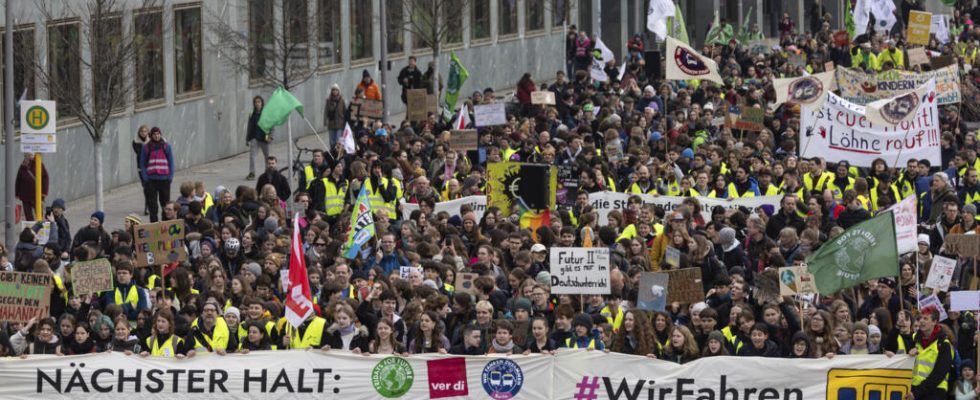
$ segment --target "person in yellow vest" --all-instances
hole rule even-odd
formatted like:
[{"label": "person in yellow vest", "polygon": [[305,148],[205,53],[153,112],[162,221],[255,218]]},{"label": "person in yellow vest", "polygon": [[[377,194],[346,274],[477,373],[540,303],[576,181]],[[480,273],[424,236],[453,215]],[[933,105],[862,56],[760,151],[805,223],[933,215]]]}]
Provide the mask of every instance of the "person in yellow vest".
[{"label": "person in yellow vest", "polygon": [[573,320],[572,325],[573,329],[572,336],[566,339],[564,343],[564,347],[575,349],[581,348],[591,350],[604,350],[605,346],[597,329],[593,329],[593,323],[591,315],[580,313]]},{"label": "person in yellow vest", "polygon": [[972,65],[976,57],[978,48],[973,40],[968,40],[966,46],[962,48],[961,55],[964,59],[964,64],[968,64]]},{"label": "person in yellow vest", "polygon": [[772,170],[768,167],[763,167],[758,172],[758,182],[757,187],[761,196],[776,196],[780,194],[780,188],[772,182]]},{"label": "person in yellow vest", "polygon": [[175,358],[180,359],[193,357],[197,353],[190,344],[174,333],[175,328],[174,317],[173,313],[170,308],[161,308],[156,313],[153,319],[152,335],[146,338],[144,350],[140,353],[141,358],[149,356]]},{"label": "person in yellow vest", "polygon": [[834,177],[830,185],[832,191],[835,199],[839,201],[842,200],[843,192],[848,189],[853,189],[854,187],[855,178],[849,176],[849,171],[850,165],[848,161],[843,160],[838,163]]},{"label": "person in yellow vest", "polygon": [[947,376],[951,370],[953,362],[953,349],[949,340],[938,324],[940,312],[936,307],[926,307],[920,311],[918,319],[919,329],[914,338],[915,348],[910,351],[908,355],[916,357],[913,371],[911,393],[907,394],[905,400],[940,400],[945,399],[948,388]]},{"label": "person in yellow vest", "polygon": [[822,193],[824,189],[830,188],[833,183],[834,177],[833,173],[824,170],[824,163],[822,159],[816,157],[811,160],[810,171],[803,176],[803,185],[810,193]]},{"label": "person in yellow vest", "polygon": [[339,163],[333,168],[326,171],[330,172],[310,187],[310,195],[312,203],[316,209],[324,211],[328,217],[336,217],[344,210],[345,198],[348,188],[348,182],[343,176],[344,163]]},{"label": "person in yellow vest", "polygon": [[872,189],[870,195],[871,212],[876,213],[880,210],[883,210],[900,201],[901,197],[898,187],[893,183],[889,173],[881,173],[876,180],[878,184],[876,188]]},{"label": "person in yellow vest", "polygon": [[621,292],[617,290],[613,290],[609,296],[607,296],[606,304],[607,305],[600,310],[600,315],[606,318],[607,322],[612,326],[614,332],[618,332],[621,328],[624,315],[624,310],[620,307],[622,300]]},{"label": "person in yellow vest", "polygon": [[757,184],[754,179],[750,178],[748,170],[745,166],[738,166],[735,170],[735,179],[728,185],[727,194],[729,199],[760,196],[761,194]]},{"label": "person in yellow vest", "polygon": [[116,286],[114,290],[102,293],[102,305],[116,304],[120,306],[123,312],[129,321],[135,322],[140,312],[145,309],[149,309],[149,303],[147,297],[145,288],[137,285],[133,278],[132,272],[134,268],[132,263],[128,261],[122,261],[115,264]]},{"label": "person in yellow vest", "polygon": [[[229,347],[229,342],[231,338],[228,326],[223,317],[219,315],[221,308],[216,301],[210,300],[204,304],[201,310],[201,315],[191,323],[191,335],[195,341],[194,346],[196,351],[207,352],[213,352],[220,355],[224,355]],[[237,348],[237,345],[232,345],[232,349]]]},{"label": "person in yellow vest", "polygon": [[891,62],[891,68],[896,68],[900,69],[904,67],[904,55],[903,51],[897,48],[894,40],[890,39],[886,41],[888,47],[884,49],[876,56],[875,63],[875,68],[877,71],[881,71],[886,68],[886,63]]},{"label": "person in yellow vest", "polygon": [[329,349],[324,339],[331,335],[328,331],[329,326],[323,318],[312,313],[300,326],[294,327],[290,324],[286,325],[282,341],[284,348],[293,349],[320,349],[325,350]]},{"label": "person in yellow vest", "polygon": [[958,195],[961,203],[965,205],[972,204],[980,202],[980,181],[978,181],[978,172],[974,167],[969,167],[967,172],[964,178],[961,182],[962,186],[958,191]]},{"label": "person in yellow vest", "polygon": [[252,296],[248,296],[243,302],[245,309],[246,319],[239,324],[238,333],[239,342],[244,342],[248,334],[247,327],[247,323],[254,323],[264,327],[265,334],[273,350],[277,349],[280,342],[279,337],[280,332],[275,328],[275,322],[271,321],[271,315],[268,313],[264,304],[259,298]]},{"label": "person in yellow vest", "polygon": [[202,215],[205,215],[210,207],[214,205],[214,199],[212,195],[207,192],[203,182],[201,181],[194,181],[194,191],[195,199],[201,202],[202,208]]},{"label": "person in yellow vest", "polygon": [[325,161],[324,150],[318,149],[313,151],[313,158],[309,165],[304,168],[304,172],[300,177],[299,187],[303,190],[309,190],[310,185],[319,178],[323,176],[323,171],[330,167]]},{"label": "person in yellow vest", "polygon": [[626,193],[639,194],[646,194],[653,195],[657,194],[657,187],[651,178],[648,167],[641,165],[636,169],[636,182],[633,183],[627,188]]}]

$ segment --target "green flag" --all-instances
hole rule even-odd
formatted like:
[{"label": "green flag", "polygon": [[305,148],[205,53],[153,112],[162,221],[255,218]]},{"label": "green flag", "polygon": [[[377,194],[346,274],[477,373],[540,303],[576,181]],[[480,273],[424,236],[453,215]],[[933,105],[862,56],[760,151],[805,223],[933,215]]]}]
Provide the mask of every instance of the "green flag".
[{"label": "green flag", "polygon": [[855,36],[855,32],[856,28],[854,20],[852,7],[851,0],[845,0],[845,7],[846,5],[845,14],[845,27],[848,34],[848,37],[853,39]]},{"label": "green flag", "polygon": [[444,100],[444,114],[451,116],[455,110],[455,106],[461,89],[464,83],[468,79],[469,73],[461,63],[455,52],[452,51],[447,82],[446,92]]},{"label": "green flag", "polygon": [[344,247],[345,251],[345,258],[350,259],[356,259],[364,244],[366,244],[371,237],[375,236],[375,223],[366,188],[370,181],[365,181],[362,184],[351,215],[351,221],[347,241]]},{"label": "green flag", "polygon": [[807,269],[813,275],[820,294],[833,294],[844,288],[849,288],[869,280],[884,277],[897,276],[899,272],[898,255],[894,221],[894,213],[884,213],[852,227],[824,244],[813,254],[807,258]]},{"label": "green flag", "polygon": [[711,27],[706,37],[706,44],[714,44],[727,45],[734,35],[732,24],[725,23],[723,26],[720,22],[718,14],[716,10]]},{"label": "green flag", "polygon": [[755,40],[755,38],[750,37],[750,31],[753,8],[754,7],[750,5],[748,10],[743,20],[742,26],[740,27],[737,39],[740,43],[744,44],[751,40]]},{"label": "green flag", "polygon": [[262,110],[258,123],[259,127],[266,132],[271,132],[272,128],[284,124],[287,120],[290,114],[294,109],[301,114],[304,112],[304,106],[287,90],[279,86],[269,98]]},{"label": "green flag", "polygon": [[683,14],[679,4],[675,4],[675,17],[668,17],[667,20],[668,36],[672,37],[690,46],[689,38]]}]

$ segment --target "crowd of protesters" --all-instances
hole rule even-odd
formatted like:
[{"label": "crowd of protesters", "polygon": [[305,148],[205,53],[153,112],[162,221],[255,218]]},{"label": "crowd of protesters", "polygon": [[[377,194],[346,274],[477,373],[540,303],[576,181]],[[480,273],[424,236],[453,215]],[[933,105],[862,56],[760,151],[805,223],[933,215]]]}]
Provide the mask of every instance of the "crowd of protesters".
[{"label": "crowd of protesters", "polygon": [[[824,71],[825,62],[869,71],[929,68],[907,65],[904,35],[872,32],[842,44],[835,43],[826,18],[805,34],[793,34],[794,22],[785,15],[776,47],[754,55],[744,41],[705,45],[700,51],[718,62],[725,86],[703,81],[666,81],[646,67],[642,36],[631,37],[621,78],[615,61],[607,65],[608,82],[594,82],[589,71],[595,38],[572,28],[565,40],[567,67],[546,84],[521,76],[513,101],[486,88],[462,100],[469,106],[507,101],[507,125],[479,128],[479,150],[456,153],[449,145],[449,122],[433,114],[427,121],[389,124],[358,118],[354,110],[365,99],[383,96],[367,70],[349,100],[335,84],[323,106],[332,149],[319,149],[295,181],[279,172],[279,160],[269,155],[255,185],[209,190],[200,182],[181,182],[176,201],[169,194],[178,150],[165,143],[163,129],[143,127],[134,143],[151,221],[183,220],[189,260],[179,265],[136,267],[132,227],[143,222],[138,214],[115,222],[94,211],[87,225],[73,233],[65,220],[65,201],[54,200],[43,218],[52,223],[48,242],[39,246],[35,230],[25,228],[16,247],[0,253],[5,268],[56,275],[50,312],[25,323],[5,323],[0,338],[0,355],[71,354],[117,351],[148,356],[191,357],[200,352],[224,353],[303,348],[389,354],[445,353],[469,355],[547,353],[563,347],[613,351],[682,363],[719,355],[814,358],[846,354],[931,354],[933,369],[916,366],[913,398],[975,398],[980,389],[975,376],[976,318],[972,313],[951,311],[943,321],[937,308],[916,309],[921,287],[934,255],[943,254],[946,234],[978,232],[976,202],[980,201],[977,131],[956,105],[941,106],[942,166],[914,160],[896,167],[884,159],[868,168],[796,157],[801,130],[798,105],[773,106],[772,79]],[[821,244],[909,195],[919,198],[918,253],[903,256],[898,274],[830,295],[760,298],[754,280],[769,269],[802,264]],[[551,224],[530,232],[509,211],[488,207],[481,216],[465,205],[458,215],[432,211],[437,202],[486,193],[487,164],[506,160],[571,166],[579,180],[571,202],[552,210]],[[550,247],[608,247],[611,253],[610,296],[551,295]],[[704,302],[668,305],[663,312],[636,309],[640,273],[673,268],[664,260],[667,246],[681,250],[680,267],[702,269]],[[293,217],[286,210],[300,210],[299,223],[316,313],[296,328],[284,319],[281,271],[288,268]],[[933,39],[928,50],[957,57],[964,85],[980,81],[974,62],[980,33],[980,7],[956,6],[947,45]],[[70,285],[71,263],[102,257],[112,260],[116,289],[99,295],[75,296]],[[601,191],[686,197],[683,206],[669,212],[631,196],[627,208],[610,212],[607,224],[600,224],[587,195]],[[376,235],[353,260],[342,256],[354,202],[365,185],[376,223]],[[766,108],[764,131],[743,133],[712,123],[730,104]],[[735,198],[746,196],[781,196],[778,207],[703,211],[698,197]],[[432,73],[422,74],[413,61],[397,78],[404,89],[432,88]],[[272,135],[256,125],[264,102],[256,98],[247,138],[265,154]],[[473,294],[454,287],[457,273],[478,272]],[[556,106],[531,105],[530,91],[553,90]],[[357,151],[348,155],[340,141],[345,123],[354,130]],[[952,287],[969,289],[973,270],[958,266]],[[807,64],[795,67],[787,60],[792,53],[806,55]],[[422,267],[402,278],[401,266]],[[406,203],[418,204],[418,210],[405,212]]]}]

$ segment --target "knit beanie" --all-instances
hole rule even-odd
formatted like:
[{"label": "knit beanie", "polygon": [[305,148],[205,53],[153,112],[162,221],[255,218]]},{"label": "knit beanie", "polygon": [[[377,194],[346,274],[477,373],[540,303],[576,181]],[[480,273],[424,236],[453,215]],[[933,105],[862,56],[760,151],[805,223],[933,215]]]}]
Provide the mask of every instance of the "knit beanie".
[{"label": "knit beanie", "polygon": [[586,327],[587,331],[591,331],[593,326],[592,318],[588,314],[580,313],[575,316],[573,320],[572,327],[574,328],[580,325]]}]

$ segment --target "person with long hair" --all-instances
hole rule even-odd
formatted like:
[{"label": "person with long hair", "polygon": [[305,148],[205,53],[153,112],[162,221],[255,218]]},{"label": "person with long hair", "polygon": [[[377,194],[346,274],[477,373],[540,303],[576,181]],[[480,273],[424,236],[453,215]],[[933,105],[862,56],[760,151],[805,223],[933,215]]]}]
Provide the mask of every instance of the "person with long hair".
[{"label": "person with long hair", "polygon": [[111,340],[106,347],[106,351],[117,351],[122,352],[127,355],[131,355],[134,353],[139,353],[141,349],[140,341],[136,335],[133,335],[128,321],[124,316],[118,316],[114,323],[114,333]]},{"label": "person with long hair", "polygon": [[907,310],[900,310],[897,316],[894,327],[888,331],[883,343],[882,347],[885,354],[890,356],[896,354],[907,354],[914,346],[914,332],[912,316],[911,312]]},{"label": "person with long hair", "polygon": [[671,337],[672,339],[673,324],[667,313],[656,311],[652,315],[653,329],[653,337],[656,353],[659,356],[664,354],[670,345]]},{"label": "person with long hair", "polygon": [[636,355],[657,357],[657,350],[650,321],[647,313],[640,310],[631,310],[625,312],[623,317],[622,328],[614,334],[613,340],[611,348],[613,352]]},{"label": "person with long hair", "polygon": [[558,344],[550,337],[548,320],[542,317],[535,317],[531,319],[531,337],[527,339],[525,354],[536,353],[552,354],[558,348]]},{"label": "person with long hair", "polygon": [[253,97],[253,110],[249,117],[246,135],[246,141],[247,145],[250,149],[249,154],[249,173],[245,180],[250,180],[255,179],[255,157],[260,149],[263,154],[262,160],[266,160],[269,156],[269,144],[272,138],[271,131],[267,132],[260,127],[258,123],[264,106],[264,99],[260,96]]},{"label": "person with long hair", "polygon": [[80,322],[75,328],[75,340],[63,350],[65,355],[77,355],[94,353],[98,352],[98,347],[94,338],[92,330],[89,324],[85,322]]},{"label": "person with long hair", "polygon": [[143,179],[143,170],[140,161],[141,153],[143,148],[149,141],[149,135],[150,129],[148,125],[143,124],[138,127],[137,134],[132,143],[132,147],[136,156],[137,174],[140,178],[142,189],[144,196],[144,215],[149,215],[151,196],[148,190],[147,181]]},{"label": "person with long hair", "polygon": [[680,364],[684,364],[695,360],[699,357],[701,352],[699,349],[691,331],[685,326],[681,325],[675,325],[672,330],[670,343],[662,358],[662,359]]},{"label": "person with long hair", "polygon": [[838,353],[840,346],[837,340],[834,336],[834,320],[829,312],[821,310],[816,310],[807,321],[804,331],[807,335],[809,348],[811,349],[811,358],[818,358]]},{"label": "person with long hair", "polygon": [[174,358],[180,359],[193,357],[196,353],[192,344],[175,334],[175,329],[174,316],[169,308],[162,308],[157,311],[153,318],[152,335],[145,340],[145,347],[139,356],[144,357],[150,356]]},{"label": "person with long hair", "polygon": [[375,337],[369,344],[369,351],[364,353],[365,355],[372,354],[390,354],[407,355],[407,350],[403,344],[398,341],[395,335],[396,334],[394,323],[389,319],[383,318],[379,320],[376,328]]},{"label": "person with long hair", "polygon": [[272,348],[269,336],[263,325],[263,321],[248,321],[245,325],[246,335],[239,345],[238,351],[243,354],[247,354],[252,351],[258,351],[271,350]]},{"label": "person with long hair", "polygon": [[443,335],[439,317],[434,311],[424,311],[419,318],[419,322],[413,329],[413,338],[409,345],[410,354],[435,353],[445,354],[450,346],[449,340]]},{"label": "person with long hair", "polygon": [[370,336],[366,324],[356,326],[357,316],[352,308],[347,302],[341,302],[333,306],[334,311],[333,316],[334,323],[327,328],[327,332],[329,336],[325,338],[325,343],[328,349],[333,349],[350,351],[356,353],[368,352],[369,348]]}]

